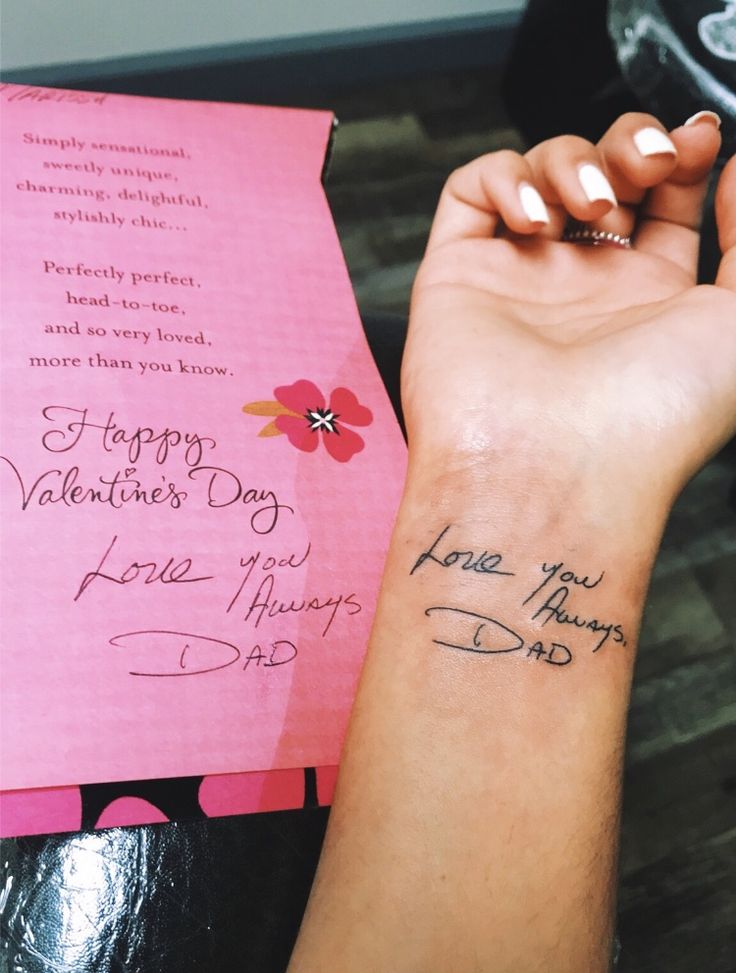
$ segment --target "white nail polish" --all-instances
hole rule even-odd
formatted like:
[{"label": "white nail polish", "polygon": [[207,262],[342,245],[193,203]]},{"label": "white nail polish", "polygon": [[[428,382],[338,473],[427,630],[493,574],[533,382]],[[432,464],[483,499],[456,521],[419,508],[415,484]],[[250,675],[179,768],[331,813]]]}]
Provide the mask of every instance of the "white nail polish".
[{"label": "white nail polish", "polygon": [[613,188],[601,169],[592,164],[583,164],[579,170],[579,181],[588,200],[594,202],[605,200],[610,201],[613,205],[617,205],[617,200]]},{"label": "white nail polish", "polygon": [[522,183],[519,188],[519,194],[523,210],[531,222],[548,224],[550,220],[549,214],[546,206],[539,192],[531,185],[527,183]]},{"label": "white nail polish", "polygon": [[641,155],[645,157],[662,154],[677,155],[677,150],[669,137],[658,129],[651,127],[647,127],[636,132],[633,137],[636,146]]},{"label": "white nail polish", "polygon": [[692,126],[703,120],[707,120],[713,123],[717,129],[720,129],[722,121],[718,114],[709,110],[702,110],[693,115],[684,122],[684,126]]}]

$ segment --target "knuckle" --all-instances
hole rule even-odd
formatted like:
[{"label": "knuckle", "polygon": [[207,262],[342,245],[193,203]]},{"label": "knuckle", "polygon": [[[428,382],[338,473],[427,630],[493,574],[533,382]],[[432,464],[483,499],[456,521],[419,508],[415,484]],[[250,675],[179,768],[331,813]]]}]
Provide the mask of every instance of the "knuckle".
[{"label": "knuckle", "polygon": [[450,172],[445,181],[443,189],[443,195],[448,194],[453,194],[458,184],[462,184],[467,170],[467,165],[456,168]]},{"label": "knuckle", "polygon": [[620,116],[616,123],[613,124],[615,128],[622,128],[627,130],[639,127],[650,126],[660,128],[666,131],[666,126],[655,116],[649,113],[641,112],[627,112]]},{"label": "knuckle", "polygon": [[523,157],[517,152],[511,149],[502,149],[489,153],[481,158],[487,161],[488,164],[495,165],[502,167],[518,167],[523,161]]},{"label": "knuckle", "polygon": [[445,183],[444,190],[452,194],[458,189],[466,185],[471,178],[479,176],[484,180],[498,173],[517,172],[526,168],[526,164],[522,156],[514,150],[508,149],[501,149],[478,157],[467,163],[454,169],[449,175]]},{"label": "knuckle", "polygon": [[559,136],[549,140],[547,144],[549,152],[557,156],[562,155],[568,156],[577,155],[587,156],[596,154],[596,148],[590,141],[580,136],[571,134],[567,135]]}]

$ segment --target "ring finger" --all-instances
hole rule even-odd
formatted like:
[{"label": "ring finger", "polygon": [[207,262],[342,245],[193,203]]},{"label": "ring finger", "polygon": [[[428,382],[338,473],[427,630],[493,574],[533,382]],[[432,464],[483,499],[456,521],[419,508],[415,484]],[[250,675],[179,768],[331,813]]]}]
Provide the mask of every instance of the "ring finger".
[{"label": "ring finger", "polygon": [[580,137],[568,135],[553,138],[531,149],[525,157],[533,172],[535,182],[548,205],[551,217],[550,224],[539,234],[551,239],[560,239],[570,216],[581,222],[592,223],[619,209],[616,193],[606,173],[605,157],[598,147]]}]

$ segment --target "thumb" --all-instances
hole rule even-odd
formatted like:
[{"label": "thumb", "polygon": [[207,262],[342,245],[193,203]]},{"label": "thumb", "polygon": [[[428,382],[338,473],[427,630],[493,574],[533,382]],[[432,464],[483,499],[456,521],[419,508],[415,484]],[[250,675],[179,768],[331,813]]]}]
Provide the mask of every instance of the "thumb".
[{"label": "thumb", "polygon": [[716,194],[715,207],[718,235],[722,256],[716,280],[716,285],[736,291],[736,155],[730,159],[721,175]]}]

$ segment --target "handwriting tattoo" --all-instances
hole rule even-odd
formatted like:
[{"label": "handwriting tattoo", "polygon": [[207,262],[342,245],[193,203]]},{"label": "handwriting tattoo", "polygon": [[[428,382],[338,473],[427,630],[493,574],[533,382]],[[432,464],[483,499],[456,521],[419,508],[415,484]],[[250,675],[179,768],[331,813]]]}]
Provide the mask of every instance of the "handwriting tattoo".
[{"label": "handwriting tattoo", "polygon": [[611,636],[614,642],[626,645],[624,633],[620,624],[609,623],[593,617],[589,618],[581,617],[577,614],[570,614],[564,608],[569,595],[569,589],[565,586],[560,586],[549,596],[545,602],[532,616],[532,621],[542,616],[542,626],[546,625],[552,619],[559,624],[574,625],[578,628],[586,629],[602,635],[592,652],[597,652]]},{"label": "handwriting tattoo", "polygon": [[[564,584],[569,584],[580,585],[589,590],[598,586],[604,577],[605,572],[601,572],[598,578],[592,583],[587,576],[579,578],[571,570],[566,570],[559,575],[559,580]],[[533,599],[558,573],[565,566],[563,561],[548,566],[545,562],[541,567],[542,571],[546,576],[539,586],[532,591],[522,603],[524,605]]]},{"label": "handwriting tattoo", "polygon": [[447,568],[457,565],[464,571],[472,571],[479,574],[492,574],[506,576],[513,576],[514,572],[501,570],[502,557],[500,553],[490,553],[485,549],[480,555],[471,550],[459,550],[451,549],[443,555],[438,550],[443,540],[452,526],[448,524],[435,539],[430,548],[421,554],[410,571],[411,576],[428,560],[442,567]]},{"label": "handwriting tattoo", "polygon": [[[433,643],[446,648],[482,655],[498,655],[526,651],[526,658],[559,666],[567,665],[573,661],[573,651],[566,645],[553,641],[547,646],[539,639],[529,641],[505,623],[490,615],[453,606],[435,606],[425,610],[425,615],[434,621]],[[602,569],[598,575],[581,574],[571,569],[562,559],[554,562],[544,562],[540,567],[543,578],[522,601],[522,607],[540,598],[531,608],[530,621],[538,621],[543,628],[550,622],[594,633],[597,638],[591,652],[597,652],[609,641],[627,646],[626,637],[621,623],[602,619],[591,610],[579,610],[571,604],[574,591],[578,598],[597,588],[606,576]],[[515,577],[517,572],[504,570],[504,554],[483,549],[480,554],[470,546],[457,549],[449,540],[448,535],[452,526],[448,524],[437,535],[431,545],[418,556],[409,573],[413,576],[427,561],[442,568],[456,568],[476,574]],[[549,594],[544,590],[549,584],[553,589]]]},{"label": "handwriting tattoo", "polygon": [[548,651],[541,642],[537,641],[527,646],[524,638],[512,629],[494,618],[458,608],[447,606],[435,606],[425,610],[425,615],[438,621],[436,637],[431,640],[442,647],[483,655],[499,655],[517,652],[527,647],[526,657],[558,666],[568,665],[573,659],[573,654],[568,647],[558,643],[552,643]]},{"label": "handwriting tattoo", "polygon": [[587,611],[581,612],[573,609],[569,602],[573,589],[577,588],[578,595],[594,589],[602,582],[605,575],[603,570],[596,579],[591,581],[588,575],[579,576],[567,567],[563,561],[547,565],[546,561],[540,568],[545,576],[541,583],[523,600],[522,605],[526,605],[542,592],[545,587],[554,579],[557,587],[531,615],[532,620],[540,619],[543,627],[551,621],[561,625],[570,625],[599,634],[600,638],[592,651],[598,652],[609,639],[625,646],[627,642],[621,624],[602,620]]}]

